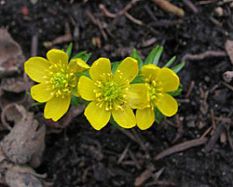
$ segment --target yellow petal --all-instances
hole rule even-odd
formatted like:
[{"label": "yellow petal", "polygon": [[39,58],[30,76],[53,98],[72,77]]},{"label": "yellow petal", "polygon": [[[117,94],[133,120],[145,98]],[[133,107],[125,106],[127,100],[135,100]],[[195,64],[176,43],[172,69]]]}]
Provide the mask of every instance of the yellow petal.
[{"label": "yellow petal", "polygon": [[69,67],[70,71],[75,72],[81,72],[85,70],[90,68],[90,67],[86,62],[79,58],[75,59],[72,59],[69,64]]},{"label": "yellow petal", "polygon": [[141,70],[141,72],[142,76],[146,79],[148,79],[148,81],[155,80],[157,80],[158,75],[160,71],[160,68],[157,66],[153,64],[147,64],[149,65],[144,65]]},{"label": "yellow petal", "polygon": [[168,117],[172,116],[177,113],[178,109],[178,104],[176,100],[171,96],[168,94],[164,94],[158,98],[157,106],[161,113]]},{"label": "yellow petal", "polygon": [[122,77],[126,79],[130,82],[133,80],[134,80],[138,73],[138,67],[137,60],[133,58],[129,57],[128,57],[124,59],[119,65],[115,73],[114,77],[117,79],[121,78]]},{"label": "yellow petal", "polygon": [[82,98],[88,101],[91,101],[95,99],[95,95],[94,91],[96,88],[95,84],[94,86],[94,81],[93,81],[87,77],[85,76],[81,76],[78,83],[78,92]]},{"label": "yellow petal", "polygon": [[131,84],[127,93],[127,99],[131,108],[137,109],[138,108],[144,108],[148,106],[149,104],[149,96],[148,87],[144,84]]},{"label": "yellow petal", "polygon": [[85,110],[84,114],[90,123],[96,130],[100,130],[101,129],[105,126],[106,126],[108,122],[110,119],[111,113],[104,110],[104,108],[101,108],[97,106],[95,102],[90,102],[92,103],[89,103]]},{"label": "yellow petal", "polygon": [[149,107],[144,109],[139,109],[136,111],[136,115],[137,125],[141,130],[145,130],[151,127],[155,119],[155,117],[154,110],[153,110]]},{"label": "yellow petal", "polygon": [[68,56],[64,51],[57,49],[52,49],[48,51],[47,54],[47,60],[48,58],[49,62],[54,63],[58,63],[65,64],[65,66],[68,62],[69,57]]},{"label": "yellow petal", "polygon": [[115,121],[120,126],[124,128],[131,128],[135,126],[136,126],[136,119],[132,109],[128,106],[125,106],[123,110],[113,110],[112,113],[113,117]]},{"label": "yellow petal", "polygon": [[41,83],[31,87],[31,95],[33,99],[39,102],[46,102],[52,98],[51,90],[49,88],[47,84],[45,84]]},{"label": "yellow petal", "polygon": [[41,57],[31,57],[30,59],[26,61],[24,65],[24,69],[26,73],[33,81],[38,82],[43,82],[44,78],[44,77],[46,74],[46,70],[48,70],[48,69],[51,64],[45,59]]},{"label": "yellow petal", "polygon": [[53,119],[51,120],[55,121],[59,120],[68,110],[70,105],[71,100],[71,96],[70,95],[63,98],[61,97],[54,97],[46,103],[44,111],[44,117],[47,119]]},{"label": "yellow petal", "polygon": [[89,71],[90,75],[93,80],[99,80],[103,79],[103,74],[111,74],[111,64],[109,59],[105,58],[100,58],[96,60],[92,65]]},{"label": "yellow petal", "polygon": [[163,87],[164,92],[168,92],[177,90],[179,86],[180,83],[179,78],[171,69],[167,68],[162,68],[158,75],[158,82],[159,80],[162,84],[162,89]]}]

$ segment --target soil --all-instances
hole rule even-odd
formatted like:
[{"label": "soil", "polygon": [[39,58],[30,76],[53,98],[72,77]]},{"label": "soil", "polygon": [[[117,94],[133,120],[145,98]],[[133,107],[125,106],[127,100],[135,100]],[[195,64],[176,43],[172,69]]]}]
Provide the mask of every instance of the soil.
[{"label": "soil", "polygon": [[[107,186],[122,187],[135,186],[136,179],[145,171],[152,173],[144,182],[141,186],[167,186],[190,187],[233,187],[233,154],[231,146],[231,139],[233,135],[229,122],[220,119],[232,119],[233,103],[233,92],[223,84],[222,74],[233,67],[228,56],[205,58],[201,60],[187,60],[184,69],[179,73],[183,86],[183,92],[179,97],[180,105],[178,114],[174,117],[166,120],[159,125],[155,124],[149,130],[143,131],[136,129],[123,131],[110,125],[97,133],[89,124],[83,114],[73,120],[69,126],[57,134],[48,134],[46,140],[46,148],[41,166],[36,170],[40,173],[47,173],[49,179],[54,182],[54,187],[103,187]],[[207,4],[194,1],[199,12],[195,13],[186,4],[180,1],[171,1],[185,10],[185,16],[181,18],[175,15],[167,13],[159,8],[151,1],[139,1],[127,12],[144,24],[140,26],[127,18],[124,14],[113,18],[106,17],[98,6],[103,3],[110,12],[116,13],[123,9],[130,1],[121,0],[117,1],[109,0],[60,1],[32,0],[8,1],[0,0],[0,26],[8,28],[14,39],[21,45],[26,57],[30,56],[32,36],[38,35],[38,50],[37,55],[44,56],[48,49],[44,44],[65,34],[65,29],[68,25],[73,38],[75,52],[85,50],[92,52],[93,56],[90,62],[100,56],[105,56],[115,60],[119,60],[128,55],[133,48],[137,48],[145,57],[155,44],[163,45],[165,50],[160,65],[176,54],[178,63],[186,54],[197,54],[208,51],[225,51],[224,46],[226,39],[233,39],[233,9],[229,3],[221,4],[221,1],[201,1]],[[200,137],[209,128],[214,125],[218,126],[206,136],[208,140],[207,144],[183,151],[158,160],[153,159],[157,154],[173,145]],[[209,148],[211,137],[215,136],[219,125],[225,126],[220,136],[213,145]],[[65,48],[70,42],[62,42],[51,47]],[[216,13],[217,6],[223,11],[223,15]],[[189,95],[190,85],[194,85]],[[93,15],[94,21],[90,18],[90,14]]]}]

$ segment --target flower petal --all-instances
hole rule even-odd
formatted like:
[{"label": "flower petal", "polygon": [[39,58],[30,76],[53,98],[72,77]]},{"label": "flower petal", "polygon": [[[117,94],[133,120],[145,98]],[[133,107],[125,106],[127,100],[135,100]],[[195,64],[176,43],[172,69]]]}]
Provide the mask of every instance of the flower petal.
[{"label": "flower petal", "polygon": [[144,108],[148,106],[149,104],[149,96],[148,87],[144,84],[131,84],[127,93],[127,99],[129,102],[130,107],[135,109],[138,108]]},{"label": "flower petal", "polygon": [[88,101],[91,101],[95,99],[95,95],[94,91],[96,88],[95,84],[94,86],[94,81],[93,81],[87,77],[85,76],[81,76],[78,83],[78,92],[82,98]]},{"label": "flower petal", "polygon": [[43,82],[44,78],[44,77],[46,74],[46,69],[47,71],[50,65],[51,65],[48,60],[45,59],[41,57],[31,57],[30,59],[26,61],[24,65],[24,69],[27,74],[33,81],[38,82]]},{"label": "flower petal", "polygon": [[144,109],[139,109],[136,111],[136,115],[137,125],[141,130],[145,130],[151,127],[153,123],[155,120],[155,115],[153,109],[152,109],[149,107]]},{"label": "flower petal", "polygon": [[126,107],[122,110],[113,110],[112,113],[114,119],[119,125],[120,126],[124,128],[131,128],[135,126],[136,126],[136,119],[132,109],[128,106],[124,106]]},{"label": "flower petal", "polygon": [[90,67],[86,62],[79,58],[75,59],[72,59],[69,64],[69,70],[73,72],[81,72],[85,70],[90,68]]},{"label": "flower petal", "polygon": [[68,110],[70,105],[71,100],[71,96],[70,95],[63,98],[61,97],[54,97],[46,103],[44,111],[44,116],[46,119],[50,119],[50,118],[54,121],[56,121],[60,119]]},{"label": "flower petal", "polygon": [[111,71],[111,63],[109,59],[107,58],[100,58],[96,60],[92,65],[89,71],[90,75],[93,80],[101,80],[103,78],[103,74],[109,74],[113,73]]},{"label": "flower petal", "polygon": [[168,94],[163,94],[163,95],[159,97],[157,104],[157,106],[161,113],[168,117],[172,116],[177,113],[178,109],[178,104],[176,100],[171,96]]},{"label": "flower petal", "polygon": [[47,60],[48,58],[49,62],[53,63],[57,64],[55,63],[67,64],[69,59],[68,55],[63,51],[58,49],[52,49],[48,51],[46,57],[47,55]]},{"label": "flower petal", "polygon": [[164,91],[164,92],[168,92],[177,90],[179,86],[180,82],[179,77],[176,75],[177,74],[170,69],[168,68],[162,68],[158,75],[158,81],[162,83],[162,87]]},{"label": "flower petal", "polygon": [[85,110],[84,114],[90,123],[96,130],[100,130],[101,129],[105,126],[106,126],[108,122],[110,119],[111,113],[104,110],[104,108],[101,108],[97,106],[95,102],[90,102],[92,103],[89,103]]},{"label": "flower petal", "polygon": [[128,57],[124,59],[119,65],[115,73],[114,77],[117,79],[121,79],[121,77],[125,78],[126,79],[130,82],[133,80],[134,80],[138,73],[138,67],[137,60],[133,58],[129,57]]},{"label": "flower petal", "polygon": [[30,92],[33,99],[39,102],[46,102],[52,98],[53,97],[51,93],[51,91],[48,86],[49,85],[45,84],[41,83],[42,84],[38,84],[31,87],[31,91]]},{"label": "flower petal", "polygon": [[153,64],[147,64],[149,65],[144,65],[141,70],[141,72],[142,76],[146,79],[150,79],[147,81],[156,80],[157,80],[158,75],[160,71],[160,68],[157,66]]}]

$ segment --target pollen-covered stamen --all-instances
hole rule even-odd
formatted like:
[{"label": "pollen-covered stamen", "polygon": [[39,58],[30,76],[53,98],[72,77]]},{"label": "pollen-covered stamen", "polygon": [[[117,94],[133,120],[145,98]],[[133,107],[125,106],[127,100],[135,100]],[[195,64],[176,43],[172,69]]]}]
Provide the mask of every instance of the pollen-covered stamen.
[{"label": "pollen-covered stamen", "polygon": [[154,108],[155,107],[159,97],[162,96],[163,92],[163,89],[161,83],[157,81],[153,80],[151,81],[146,83],[149,89],[150,103],[150,105],[148,107]]},{"label": "pollen-covered stamen", "polygon": [[56,97],[60,96],[63,97],[69,94],[71,94],[72,89],[76,86],[76,80],[75,76],[73,72],[68,71],[67,66],[60,64],[55,64],[51,66],[50,67],[48,71],[47,82],[49,85],[50,89],[52,89],[52,90],[51,94],[56,96]]},{"label": "pollen-covered stamen", "polygon": [[94,82],[97,87],[96,91],[95,89],[94,91],[96,95],[97,101],[97,105],[100,107],[104,107],[106,111],[108,111],[122,109],[122,107],[126,102],[126,94],[125,94],[128,88],[128,82],[124,80],[117,80],[119,81],[114,80],[113,75],[111,74],[103,74],[102,76],[101,74],[102,80]]}]

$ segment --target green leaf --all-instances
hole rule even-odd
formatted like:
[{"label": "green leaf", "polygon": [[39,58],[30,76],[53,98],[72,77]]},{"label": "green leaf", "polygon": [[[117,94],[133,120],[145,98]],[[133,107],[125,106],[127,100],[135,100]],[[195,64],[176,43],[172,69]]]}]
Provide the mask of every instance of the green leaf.
[{"label": "green leaf", "polygon": [[181,63],[171,68],[175,73],[177,73],[181,70],[182,70],[185,65],[185,62],[181,62]]},{"label": "green leaf", "polygon": [[155,111],[155,122],[158,124],[164,120],[165,120],[166,117],[160,112],[158,108],[155,108],[154,113]]},{"label": "green leaf", "polygon": [[79,98],[74,96],[72,96],[71,99],[71,105],[75,106],[76,108],[78,106],[80,102],[79,103]]},{"label": "green leaf", "polygon": [[172,57],[164,66],[165,67],[169,67],[175,62],[176,58],[176,56]]},{"label": "green leaf", "polygon": [[80,56],[87,54],[87,51],[82,51],[78,53],[73,56],[72,59],[79,58],[80,58]]},{"label": "green leaf", "polygon": [[172,92],[169,92],[170,95],[174,97],[179,96],[180,96],[183,90],[183,88],[182,84],[180,84],[177,90]]},{"label": "green leaf", "polygon": [[81,51],[83,52],[80,52],[73,56],[72,59],[79,58],[80,58],[86,62],[89,60],[92,54],[93,53],[88,53],[85,51]]},{"label": "green leaf", "polygon": [[70,43],[67,48],[66,51],[66,52],[69,57],[70,58],[72,51],[73,45],[74,44]]},{"label": "green leaf", "polygon": [[116,72],[118,65],[119,67],[120,62],[115,62],[111,63],[112,68],[112,72],[115,73],[115,70]]},{"label": "green leaf", "polygon": [[89,60],[92,54],[93,53],[88,53],[86,54],[82,57],[80,58],[86,62]]},{"label": "green leaf", "polygon": [[86,71],[78,72],[75,74],[77,77],[86,76],[90,78],[89,71],[90,70],[84,70]]},{"label": "green leaf", "polygon": [[114,128],[121,128],[113,118],[112,115],[109,121],[109,122],[112,126]]},{"label": "green leaf", "polygon": [[141,76],[140,75],[136,76],[136,77],[132,82],[133,84],[140,83],[144,83],[144,78]]},{"label": "green leaf", "polygon": [[138,65],[140,69],[143,65],[143,61],[138,51],[134,48],[132,51],[131,55],[130,56],[138,61]]},{"label": "green leaf", "polygon": [[161,56],[163,51],[163,47],[158,45],[157,47],[156,45],[155,49],[154,47],[147,57],[145,61],[145,64],[153,64],[157,65]]}]

